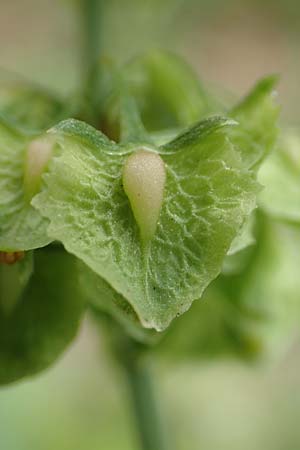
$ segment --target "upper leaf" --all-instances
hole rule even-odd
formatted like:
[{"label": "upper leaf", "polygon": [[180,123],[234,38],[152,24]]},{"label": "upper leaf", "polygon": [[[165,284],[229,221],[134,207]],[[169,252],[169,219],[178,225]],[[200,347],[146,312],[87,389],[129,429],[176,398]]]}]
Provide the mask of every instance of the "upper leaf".
[{"label": "upper leaf", "polygon": [[233,142],[240,150],[244,165],[250,168],[257,168],[261,162],[273,148],[276,142],[278,132],[277,123],[279,108],[275,101],[274,94],[274,88],[277,82],[277,77],[273,76],[261,80],[239,104],[230,111],[230,116],[238,122],[240,126],[234,127],[231,131],[231,138]]},{"label": "upper leaf", "polygon": [[45,190],[33,199],[34,206],[51,221],[47,233],[54,239],[60,240],[70,252],[76,255],[98,274],[129,303],[145,327],[163,330],[175,316],[187,310],[193,300],[200,297],[206,287],[220,272],[223,260],[234,237],[255,206],[257,187],[253,174],[243,168],[238,152],[234,149],[227,137],[228,131],[225,125],[230,125],[227,119],[217,118],[197,125],[172,143],[157,149],[151,148],[147,151],[159,152],[166,169],[166,179],[163,200],[155,233],[145,246],[128,199],[122,185],[122,176],[124,164],[131,153],[141,148],[137,143],[118,146],[88,125],[72,120],[63,122],[51,132],[60,144],[62,153],[51,161],[49,172],[44,176]]},{"label": "upper leaf", "polygon": [[33,131],[37,131],[46,129],[66,117],[66,107],[63,102],[52,94],[41,88],[20,80],[14,81],[0,81],[0,114],[20,128],[24,128]]},{"label": "upper leaf", "polygon": [[164,51],[155,50],[133,60],[123,69],[126,80],[130,87],[132,93],[137,101],[142,114],[143,121],[148,130],[160,130],[164,128],[183,127],[189,126],[199,120],[218,109],[216,100],[207,91],[202,85],[197,74],[193,70],[183,59],[171,53]]},{"label": "upper leaf", "polygon": [[[53,144],[45,144],[45,141],[35,135],[23,133],[11,125],[6,121],[0,118],[0,250],[5,251],[10,251],[27,250],[44,246],[51,241],[46,232],[47,221],[32,207],[30,203],[32,195],[36,193],[40,185],[41,172],[46,164],[49,157],[49,146]],[[42,155],[47,152],[46,159]]]}]

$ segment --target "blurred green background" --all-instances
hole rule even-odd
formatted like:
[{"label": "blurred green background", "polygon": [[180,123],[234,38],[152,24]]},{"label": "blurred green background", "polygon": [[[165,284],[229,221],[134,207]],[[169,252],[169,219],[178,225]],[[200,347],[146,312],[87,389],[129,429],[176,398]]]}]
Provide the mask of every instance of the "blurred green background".
[{"label": "blurred green background", "polygon": [[[279,92],[283,121],[297,126],[300,109],[300,91],[298,87],[300,76],[300,3],[295,0],[202,0],[112,0],[104,2],[101,22],[103,54],[110,55],[122,62],[147,48],[161,47],[173,50],[182,55],[193,65],[204,80],[238,94],[244,94],[258,77],[271,73],[279,73],[281,77]],[[252,365],[230,360],[207,362],[166,363],[162,358],[153,362],[153,373],[157,380],[160,398],[168,429],[176,450],[297,450],[300,446],[300,397],[299,390],[300,368],[300,341],[295,335],[294,344],[284,356],[268,365]],[[133,450],[138,449],[122,375],[107,354],[104,344],[98,338],[93,327],[87,320],[76,343],[56,366],[40,377],[0,390],[0,450]],[[0,66],[67,95],[79,84],[82,71],[79,0],[0,0]]]}]

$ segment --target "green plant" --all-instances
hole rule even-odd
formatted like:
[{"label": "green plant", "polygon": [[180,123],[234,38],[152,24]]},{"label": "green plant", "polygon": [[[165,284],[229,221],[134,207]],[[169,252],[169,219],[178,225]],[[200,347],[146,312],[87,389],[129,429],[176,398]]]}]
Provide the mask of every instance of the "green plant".
[{"label": "green plant", "polygon": [[297,130],[283,130],[278,134],[278,108],[273,93],[278,78],[271,76],[260,81],[245,98],[233,105],[226,105],[209,90],[183,61],[167,52],[153,51],[120,67],[109,60],[98,60],[97,15],[99,1],[85,2],[86,37],[85,64],[89,69],[74,100],[63,101],[28,83],[3,82],[0,92],[0,284],[0,384],[6,384],[37,373],[53,363],[74,337],[86,309],[92,313],[98,326],[106,330],[111,349],[127,373],[143,447],[158,450],[166,446],[146,364],[147,355],[155,353],[170,358],[210,357],[227,354],[248,358],[270,355],[285,345],[296,325],[299,299],[299,282],[297,278],[300,211],[300,137]]}]

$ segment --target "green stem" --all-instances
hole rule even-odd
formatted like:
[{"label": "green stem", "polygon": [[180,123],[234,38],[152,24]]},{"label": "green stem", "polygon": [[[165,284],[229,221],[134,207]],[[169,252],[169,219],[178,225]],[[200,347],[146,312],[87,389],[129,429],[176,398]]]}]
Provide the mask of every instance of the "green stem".
[{"label": "green stem", "polygon": [[133,361],[127,368],[127,373],[128,383],[130,390],[133,409],[141,444],[141,448],[144,450],[162,450],[166,448],[163,436],[160,416],[153,386],[153,381],[146,367],[144,367],[139,361]]},{"label": "green stem", "polygon": [[100,21],[102,9],[102,0],[81,0],[82,18],[82,54],[83,74],[85,78],[86,76],[99,58],[100,57],[101,43],[101,25]]},{"label": "green stem", "polygon": [[162,422],[163,415],[159,407],[155,393],[154,378],[149,371],[147,364],[147,359],[144,354],[143,347],[135,342],[123,333],[119,338],[115,347],[117,358],[123,368],[126,375],[133,415],[136,425],[142,450],[167,450]]}]

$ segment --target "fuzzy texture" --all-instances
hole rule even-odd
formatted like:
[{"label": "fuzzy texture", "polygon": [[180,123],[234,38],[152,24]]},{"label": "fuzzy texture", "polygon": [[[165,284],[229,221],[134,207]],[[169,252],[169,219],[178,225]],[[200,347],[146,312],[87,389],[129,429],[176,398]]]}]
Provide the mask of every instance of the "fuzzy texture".
[{"label": "fuzzy texture", "polygon": [[205,288],[220,272],[223,260],[234,237],[255,206],[258,187],[254,175],[243,167],[239,154],[230,143],[227,130],[233,122],[216,117],[200,123],[166,146],[160,147],[158,151],[165,164],[167,174],[163,202],[156,230],[146,249],[142,243],[139,230],[128,199],[122,186],[122,173],[125,161],[136,147],[130,144],[117,146],[98,131],[83,123],[73,120],[63,122],[51,131],[61,145],[61,153],[51,161],[49,172],[44,176],[45,190],[33,199],[34,206],[51,221],[47,234],[63,243],[67,250],[80,258],[99,275],[131,305],[144,327],[164,330],[174,317],[184,312],[196,298],[200,298]]}]

